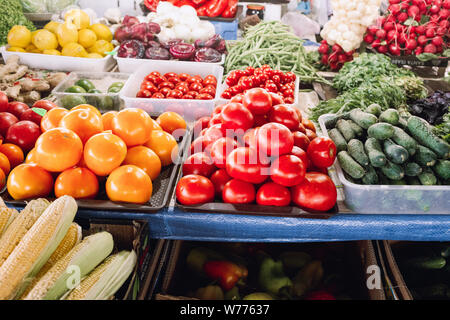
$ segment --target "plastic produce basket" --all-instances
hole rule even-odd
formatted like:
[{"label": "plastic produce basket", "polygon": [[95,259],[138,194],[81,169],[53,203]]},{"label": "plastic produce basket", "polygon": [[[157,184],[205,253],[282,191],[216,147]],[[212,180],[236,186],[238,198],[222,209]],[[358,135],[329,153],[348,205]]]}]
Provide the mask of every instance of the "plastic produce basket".
[{"label": "plastic produce basket", "polygon": [[[339,179],[343,186],[345,197],[345,203],[349,209],[357,213],[367,214],[450,214],[450,186],[414,186],[380,185],[366,185],[351,183],[345,176],[337,160],[334,165]],[[328,137],[328,133],[326,128],[325,123],[333,115],[327,114],[320,116],[319,121],[320,127],[323,134]]]},{"label": "plastic produce basket", "polygon": [[20,57],[20,62],[34,69],[39,69],[61,71],[78,71],[101,72],[106,72],[111,70],[115,64],[115,60],[109,55],[108,55],[101,59],[81,58],[64,56],[50,55],[35,53],[27,53],[7,51],[7,47],[3,46],[0,51],[5,61],[7,59],[12,55],[16,55]]},{"label": "plastic produce basket", "polygon": [[192,121],[204,116],[210,115],[214,108],[216,99],[219,97],[219,91],[217,88],[215,99],[207,100],[173,99],[136,98],[136,95],[145,77],[150,73],[154,71],[159,71],[162,75],[168,72],[181,73],[186,73],[193,76],[198,75],[203,78],[209,75],[215,76],[218,84],[221,83],[223,75],[223,67],[212,64],[187,63],[176,61],[160,61],[156,62],[150,61],[141,66],[140,70],[132,74],[119,95],[124,100],[125,108],[139,108],[144,110],[151,115],[155,115],[167,111],[173,111],[178,113],[183,116],[185,120]]},{"label": "plastic produce basket", "polygon": [[[119,93],[107,93],[107,90],[110,85],[116,82],[121,82],[125,85],[131,74],[102,72],[72,72],[66,79],[53,89],[52,93],[57,99],[58,104],[62,106],[67,107],[65,104],[65,100],[71,97],[83,97],[86,101],[88,103],[94,106],[102,112],[114,110],[118,111],[121,107],[122,103],[119,97]],[[69,93],[64,91],[74,85],[79,79],[86,79],[91,81],[97,89],[103,92],[98,94],[94,93]]]}]

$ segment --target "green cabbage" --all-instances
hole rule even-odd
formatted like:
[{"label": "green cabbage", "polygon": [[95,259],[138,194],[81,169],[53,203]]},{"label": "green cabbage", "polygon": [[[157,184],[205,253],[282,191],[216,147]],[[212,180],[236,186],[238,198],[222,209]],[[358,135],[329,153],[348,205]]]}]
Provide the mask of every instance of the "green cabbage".
[{"label": "green cabbage", "polygon": [[46,4],[47,0],[20,0],[23,10],[23,12],[28,13],[46,13],[47,11],[47,6]]},{"label": "green cabbage", "polygon": [[56,13],[58,13],[62,11],[67,7],[72,5],[76,5],[78,4],[78,0],[46,0],[48,13],[49,12]]}]

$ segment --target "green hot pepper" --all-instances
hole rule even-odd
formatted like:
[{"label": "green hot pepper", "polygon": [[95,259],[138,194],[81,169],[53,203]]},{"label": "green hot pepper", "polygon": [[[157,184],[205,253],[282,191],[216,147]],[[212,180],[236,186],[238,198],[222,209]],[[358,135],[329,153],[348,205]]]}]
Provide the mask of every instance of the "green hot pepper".
[{"label": "green hot pepper", "polygon": [[275,261],[271,258],[267,258],[262,261],[260,268],[259,275],[259,283],[262,288],[269,293],[275,295],[279,295],[285,289],[290,289],[292,286],[292,282],[289,277],[286,276],[283,269],[283,265],[282,261]]}]

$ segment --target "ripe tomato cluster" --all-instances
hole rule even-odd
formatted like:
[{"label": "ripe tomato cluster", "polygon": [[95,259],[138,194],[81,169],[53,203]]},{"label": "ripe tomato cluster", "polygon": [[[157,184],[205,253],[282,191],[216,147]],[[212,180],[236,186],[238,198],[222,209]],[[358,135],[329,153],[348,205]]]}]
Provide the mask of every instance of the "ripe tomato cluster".
[{"label": "ripe tomato cluster", "polygon": [[293,106],[282,104],[277,100],[272,100],[271,93],[262,88],[253,88],[245,92],[240,99],[216,107],[211,116],[200,118],[194,126],[194,137],[188,156],[183,164],[183,176],[177,184],[176,193],[178,201],[185,205],[195,205],[221,199],[224,203],[241,204],[255,203],[259,205],[280,206],[287,206],[292,203],[307,210],[328,211],[335,205],[337,195],[335,185],[326,173],[326,169],[333,164],[336,156],[336,146],[330,138],[317,137],[314,124],[303,116],[301,112]]},{"label": "ripe tomato cluster", "polygon": [[321,55],[321,63],[324,65],[329,66],[331,70],[336,71],[340,69],[345,63],[353,60],[355,51],[353,50],[349,52],[345,52],[340,45],[336,44],[332,46],[328,44],[327,40],[322,40],[320,46],[318,50]]},{"label": "ripe tomato cluster", "polygon": [[158,71],[154,71],[147,75],[142,83],[139,91],[135,97],[142,98],[165,99],[185,99],[208,100],[214,99],[216,93],[217,83],[217,78],[213,75],[208,75],[204,78],[198,75],[192,76],[186,73],[177,74],[172,72],[167,73],[163,75]]},{"label": "ripe tomato cluster", "polygon": [[248,90],[254,88],[263,88],[269,92],[279,95],[281,103],[292,104],[294,103],[296,75],[292,72],[283,73],[281,70],[273,70],[269,65],[264,65],[259,68],[248,67],[244,70],[234,70],[230,72],[226,79],[226,83],[229,87],[222,93],[221,97],[225,99],[230,99],[236,96],[244,93]]}]

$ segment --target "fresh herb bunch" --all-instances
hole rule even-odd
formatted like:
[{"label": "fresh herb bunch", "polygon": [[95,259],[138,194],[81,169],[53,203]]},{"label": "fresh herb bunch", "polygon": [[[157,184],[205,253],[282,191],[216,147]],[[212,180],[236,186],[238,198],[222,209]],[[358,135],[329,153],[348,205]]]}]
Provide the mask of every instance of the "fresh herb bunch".
[{"label": "fresh herb bunch", "polygon": [[448,143],[450,143],[450,112],[447,112],[443,117],[443,122],[433,128],[433,132]]},{"label": "fresh herb bunch", "polygon": [[450,96],[450,92],[445,93],[445,92],[438,90],[428,97],[424,99],[420,99],[413,102],[408,105],[409,112],[413,115],[418,116],[424,119],[432,125],[438,125],[444,122],[444,115],[449,112]]},{"label": "fresh herb bunch", "polygon": [[30,31],[34,31],[36,29],[32,22],[30,21],[24,16],[21,4],[18,0],[0,0],[0,45],[3,45],[7,43],[7,36],[11,28],[15,25],[23,25],[27,27]]}]

